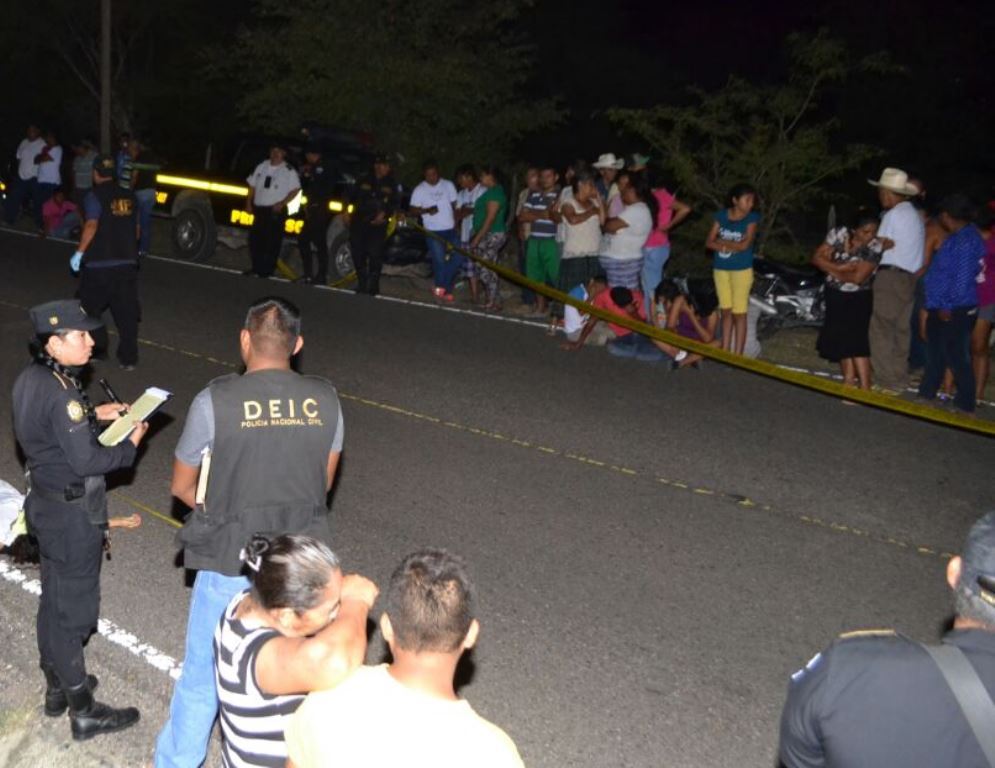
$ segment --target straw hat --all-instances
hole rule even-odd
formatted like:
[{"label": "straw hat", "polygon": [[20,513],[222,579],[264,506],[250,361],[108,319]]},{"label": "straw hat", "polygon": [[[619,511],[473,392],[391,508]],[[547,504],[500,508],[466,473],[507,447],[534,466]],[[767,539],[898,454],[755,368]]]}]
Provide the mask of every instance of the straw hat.
[{"label": "straw hat", "polygon": [[591,166],[596,169],[604,169],[609,168],[619,170],[623,168],[624,164],[624,160],[616,157],[613,153],[607,153],[599,156],[598,160]]},{"label": "straw hat", "polygon": [[902,196],[913,197],[920,194],[921,191],[916,185],[909,183],[908,174],[900,169],[892,168],[886,168],[882,172],[878,181],[868,180],[868,183],[874,186],[886,189]]}]

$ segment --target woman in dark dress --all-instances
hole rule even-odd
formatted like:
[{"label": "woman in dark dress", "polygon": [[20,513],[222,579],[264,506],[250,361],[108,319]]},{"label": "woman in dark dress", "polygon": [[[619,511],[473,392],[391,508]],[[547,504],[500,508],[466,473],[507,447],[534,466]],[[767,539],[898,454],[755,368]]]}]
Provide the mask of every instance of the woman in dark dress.
[{"label": "woman in dark dress", "polygon": [[817,342],[817,349],[821,357],[840,364],[845,385],[859,385],[863,390],[871,387],[870,353],[868,331],[872,310],[872,295],[871,286],[882,252],[882,245],[876,238],[879,218],[870,210],[860,210],[850,227],[838,227],[829,231],[824,242],[817,248],[812,258],[813,265],[826,273],[826,317]]}]

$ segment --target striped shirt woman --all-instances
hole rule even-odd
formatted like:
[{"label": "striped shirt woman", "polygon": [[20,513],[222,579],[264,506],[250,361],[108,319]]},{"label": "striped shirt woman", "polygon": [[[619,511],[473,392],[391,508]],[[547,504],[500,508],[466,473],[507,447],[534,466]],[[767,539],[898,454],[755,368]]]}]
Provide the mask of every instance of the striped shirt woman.
[{"label": "striped shirt woman", "polygon": [[256,684],[255,663],[260,650],[266,642],[282,636],[280,632],[251,619],[243,620],[237,617],[238,609],[249,592],[242,592],[234,598],[228,606],[215,634],[214,645],[217,690],[220,704],[220,717],[223,735],[223,764],[228,768],[240,768],[244,766],[261,766],[283,768],[287,758],[284,729],[287,718],[294,713],[304,699],[304,695],[273,695],[264,693]]},{"label": "striped shirt woman", "polygon": [[378,592],[374,584],[360,575],[343,576],[337,556],[322,542],[309,536],[290,534],[275,536],[255,533],[239,555],[247,568],[251,589],[234,597],[225,610],[214,637],[215,676],[223,738],[223,765],[227,768],[254,766],[283,768],[288,757],[283,732],[289,716],[295,712],[308,691],[332,689],[362,663],[366,648],[366,619]]}]

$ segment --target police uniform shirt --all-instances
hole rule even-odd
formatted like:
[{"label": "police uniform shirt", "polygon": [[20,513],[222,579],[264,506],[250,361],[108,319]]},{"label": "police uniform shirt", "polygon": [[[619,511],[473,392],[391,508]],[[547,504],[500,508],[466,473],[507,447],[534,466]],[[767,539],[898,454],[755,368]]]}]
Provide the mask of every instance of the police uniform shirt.
[{"label": "police uniform shirt", "polygon": [[116,446],[106,447],[99,444],[89,422],[78,392],[68,379],[43,365],[32,363],[19,375],[13,389],[15,433],[27,459],[32,484],[52,493],[62,493],[66,486],[80,483],[87,476],[100,476],[119,468],[133,465],[137,449],[129,439]]},{"label": "police uniform shirt", "polygon": [[293,190],[300,189],[300,182],[297,172],[286,163],[273,166],[268,159],[260,163],[247,179],[247,183],[253,188],[253,205],[264,207],[270,207],[283,201]]},{"label": "police uniform shirt", "polygon": [[324,213],[328,211],[328,200],[332,196],[334,184],[334,174],[320,162],[312,167],[309,174],[301,176],[302,189],[304,194],[308,199],[307,208],[319,207]]},{"label": "police uniform shirt", "polygon": [[[839,768],[899,766],[906,768],[936,768],[940,766],[987,766],[984,755],[939,667],[919,644],[889,630],[846,633],[792,676],[781,721],[780,756],[786,768]],[[995,699],[995,632],[973,629],[950,631],[942,641],[962,649],[990,694]]]},{"label": "police uniform shirt", "polygon": [[391,216],[400,205],[401,188],[390,173],[378,179],[374,173],[370,173],[359,181],[351,196],[351,201],[355,208],[354,215],[358,223],[368,223],[382,211],[386,217]]}]

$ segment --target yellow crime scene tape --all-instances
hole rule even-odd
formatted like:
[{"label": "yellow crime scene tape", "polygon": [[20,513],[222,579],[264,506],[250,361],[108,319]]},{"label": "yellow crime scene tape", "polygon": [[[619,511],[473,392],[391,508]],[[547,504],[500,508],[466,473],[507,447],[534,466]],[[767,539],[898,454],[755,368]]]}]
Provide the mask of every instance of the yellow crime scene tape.
[{"label": "yellow crime scene tape", "polygon": [[947,412],[926,404],[908,401],[897,396],[845,386],[839,382],[802,372],[787,370],[769,362],[748,358],[687,338],[628,317],[621,317],[530,279],[511,269],[483,258],[465,249],[453,246],[449,242],[418,224],[412,224],[425,235],[442,241],[448,251],[455,251],[513,283],[525,287],[552,300],[573,306],[583,313],[631,330],[643,335],[743,370],[797,386],[888,411],[980,434],[995,435],[995,422],[979,419],[966,414]]}]

